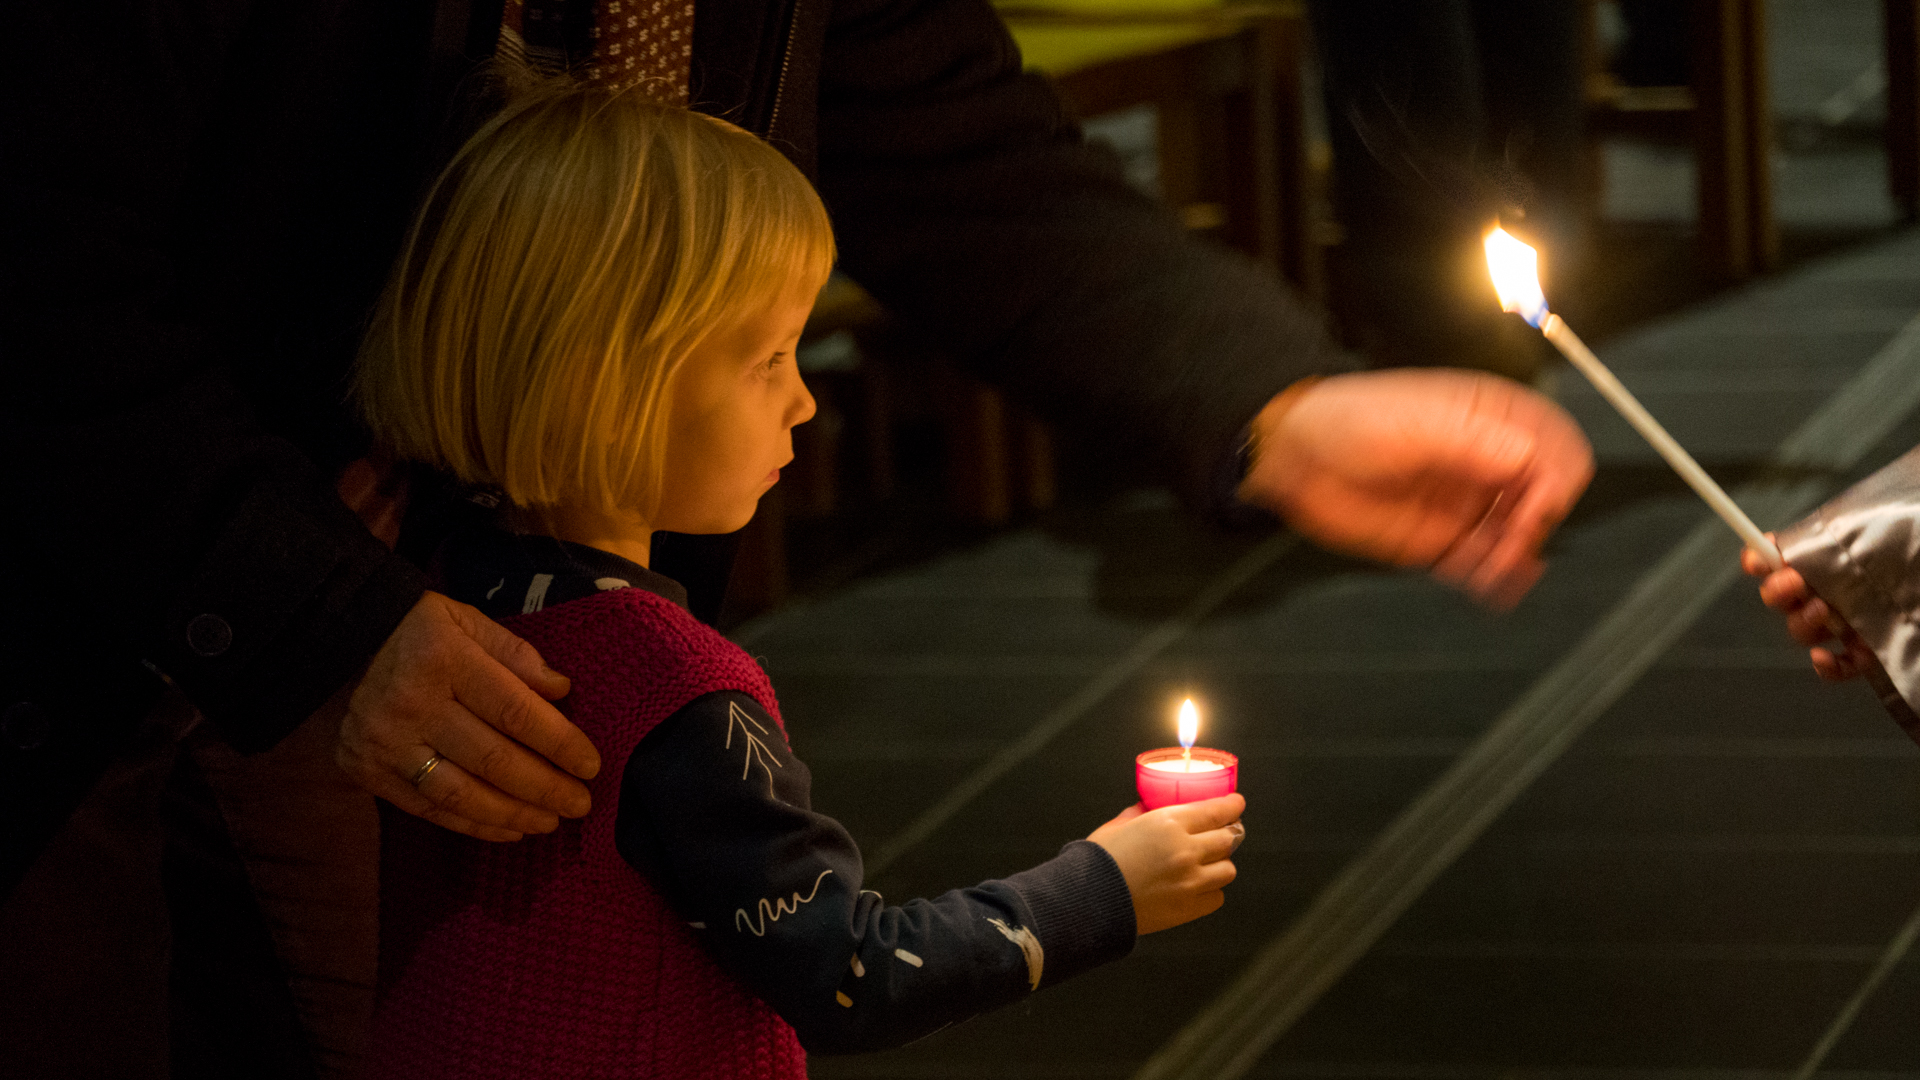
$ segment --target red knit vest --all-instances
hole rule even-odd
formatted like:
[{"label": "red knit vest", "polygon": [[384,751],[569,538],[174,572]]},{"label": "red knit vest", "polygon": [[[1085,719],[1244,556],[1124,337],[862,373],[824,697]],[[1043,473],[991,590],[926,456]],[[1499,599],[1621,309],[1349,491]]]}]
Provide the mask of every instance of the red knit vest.
[{"label": "red knit vest", "polygon": [[765,673],[744,652],[674,604],[641,588],[609,591],[505,622],[573,682],[563,709],[601,751],[602,768],[590,787],[594,808],[584,820],[564,822],[557,832],[500,845],[466,838],[396,811],[383,821],[381,996],[365,1061],[368,1080],[543,1080],[547,1078],[804,1078],[805,1056],[789,1024],[718,968],[653,885],[624,861],[613,844],[620,783],[630,752],[652,727],[698,696],[727,689],[748,693],[780,721]]}]

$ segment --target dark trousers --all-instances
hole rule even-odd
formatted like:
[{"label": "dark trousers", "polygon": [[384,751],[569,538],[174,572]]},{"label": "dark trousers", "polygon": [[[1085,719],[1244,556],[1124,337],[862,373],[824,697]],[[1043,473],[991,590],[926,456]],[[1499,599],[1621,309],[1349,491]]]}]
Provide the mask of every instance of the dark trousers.
[{"label": "dark trousers", "polygon": [[371,1004],[376,947],[377,825],[371,798],[351,785],[330,760],[338,707],[324,711],[270,753],[243,759],[218,739],[185,700],[171,693],[144,723],[135,742],[113,764],[0,910],[0,1069],[16,1078],[305,1078],[350,1076]]}]

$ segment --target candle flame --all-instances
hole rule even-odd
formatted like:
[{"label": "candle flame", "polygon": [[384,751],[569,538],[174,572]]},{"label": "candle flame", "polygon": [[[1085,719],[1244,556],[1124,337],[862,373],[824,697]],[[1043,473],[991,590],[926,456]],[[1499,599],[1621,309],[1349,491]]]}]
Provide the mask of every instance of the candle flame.
[{"label": "candle flame", "polygon": [[1539,327],[1549,313],[1538,276],[1538,258],[1536,250],[1497,226],[1485,237],[1484,247],[1489,270],[1504,311],[1519,313],[1531,326]]},{"label": "candle flame", "polygon": [[1178,721],[1178,739],[1183,748],[1190,750],[1196,740],[1199,720],[1197,710],[1192,700],[1189,698],[1184,701],[1179,710]]}]

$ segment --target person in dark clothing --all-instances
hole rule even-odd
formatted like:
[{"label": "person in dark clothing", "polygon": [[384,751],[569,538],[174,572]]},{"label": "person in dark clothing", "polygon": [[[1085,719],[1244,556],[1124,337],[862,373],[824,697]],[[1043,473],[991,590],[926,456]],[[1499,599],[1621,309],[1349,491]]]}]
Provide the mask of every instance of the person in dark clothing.
[{"label": "person in dark clothing", "polygon": [[[378,445],[485,490],[497,523],[455,533],[433,558],[434,584],[524,635],[573,680],[568,712],[610,763],[586,820],[516,845],[489,844],[395,812],[383,830],[381,988],[366,1060],[366,1080],[514,1080],[530,1076],[803,1077],[804,1055],[892,1048],[1126,955],[1137,937],[1217,909],[1239,839],[1240,795],[1119,816],[1035,868],[932,898],[891,905],[865,885],[860,852],[842,825],[812,807],[808,769],[793,754],[767,678],[751,658],[686,612],[681,586],[649,568],[654,532],[725,533],[741,528],[792,457],[792,429],[815,413],[794,350],[833,260],[832,230],[814,189],[778,152],[739,128],[673,105],[564,78],[527,88],[460,150],[423,205],[363,350],[354,391]],[[514,1030],[513,1017],[538,1015],[538,1030]]]},{"label": "person in dark clothing", "polygon": [[[3,1000],[7,1038],[57,1043],[73,1061],[114,1051],[130,1027],[98,986],[154,987],[124,974],[125,955],[82,971],[48,919],[93,926],[147,907],[108,904],[72,867],[159,863],[156,794],[168,791],[182,732],[248,753],[268,751],[313,715],[354,782],[407,811],[476,836],[507,840],[585,813],[598,753],[552,705],[568,686],[523,641],[437,592],[341,501],[339,480],[366,494],[365,439],[341,405],[344,375],[421,183],[470,126],[469,74],[508,40],[502,26],[557,25],[514,0],[345,0],[264,6],[131,1],[115,5],[35,4],[14,13],[15,40],[35,43],[8,63],[0,181],[9,233],[0,249],[9,377],[0,412],[3,556],[22,572],[0,602],[0,794],[6,817],[0,967],[58,974]],[[981,372],[1053,415],[1159,462],[1198,506],[1235,491],[1325,545],[1439,573],[1497,602],[1511,601],[1539,573],[1539,546],[1587,483],[1591,457],[1571,420],[1537,395],[1458,373],[1350,373],[1312,314],[1248,262],[1192,239],[1089,147],[982,0],[699,0],[685,59],[689,103],[765,136],[814,178],[836,219],[845,269],[896,312],[941,334]],[[100,1067],[108,1075],[165,1075],[165,1023],[158,1050]],[[528,52],[586,50],[618,0],[601,0],[585,31]],[[689,580],[697,611],[714,583]],[[121,800],[94,814],[88,796]]]}]

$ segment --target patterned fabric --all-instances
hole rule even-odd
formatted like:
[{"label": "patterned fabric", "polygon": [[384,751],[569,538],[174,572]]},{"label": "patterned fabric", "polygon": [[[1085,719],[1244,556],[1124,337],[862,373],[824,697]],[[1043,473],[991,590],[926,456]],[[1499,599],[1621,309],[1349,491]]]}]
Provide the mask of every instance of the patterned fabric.
[{"label": "patterned fabric", "polygon": [[491,525],[457,528],[444,541],[428,567],[433,589],[473,606],[492,619],[503,620],[594,595],[607,589],[634,587],[654,593],[682,607],[687,607],[687,591],[673,580],[619,556],[587,546],[536,534],[512,534]]},{"label": "patterned fabric", "polygon": [[497,52],[502,58],[523,63],[547,76],[570,72],[583,79],[622,88],[635,87],[658,103],[683,106],[688,105],[693,25],[693,0],[506,0]]},{"label": "patterned fabric", "polygon": [[625,862],[614,844],[620,787],[628,756],[648,731],[694,698],[726,689],[749,694],[780,721],[765,673],[743,651],[666,599],[637,588],[611,590],[505,622],[573,680],[566,711],[602,752],[603,768],[590,786],[594,810],[553,833],[505,845],[472,840],[396,811],[383,818],[381,997],[365,1061],[368,1080],[470,1080],[540,1078],[804,1078],[806,1056],[789,1024],[719,969],[656,889]]}]

